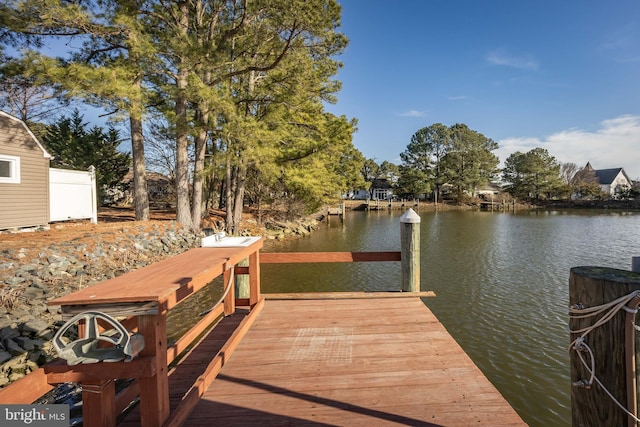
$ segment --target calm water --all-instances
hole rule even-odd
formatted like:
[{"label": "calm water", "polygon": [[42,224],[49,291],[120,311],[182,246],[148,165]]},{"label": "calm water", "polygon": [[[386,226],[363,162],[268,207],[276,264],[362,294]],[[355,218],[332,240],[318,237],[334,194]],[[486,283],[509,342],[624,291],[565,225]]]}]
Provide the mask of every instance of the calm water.
[{"label": "calm water", "polygon": [[[530,426],[570,426],[570,393],[567,316],[569,269],[574,266],[591,265],[630,269],[632,256],[640,256],[640,213],[613,213],[538,211],[517,213],[475,212],[421,212],[421,290],[434,290],[438,297],[425,300],[427,305],[485,374]],[[354,264],[322,264],[266,265],[262,266],[262,284],[264,292],[384,290],[400,290],[400,263],[358,263]],[[268,251],[396,251],[400,249],[399,212],[349,212],[344,222],[335,219],[307,238],[270,245]]]}]

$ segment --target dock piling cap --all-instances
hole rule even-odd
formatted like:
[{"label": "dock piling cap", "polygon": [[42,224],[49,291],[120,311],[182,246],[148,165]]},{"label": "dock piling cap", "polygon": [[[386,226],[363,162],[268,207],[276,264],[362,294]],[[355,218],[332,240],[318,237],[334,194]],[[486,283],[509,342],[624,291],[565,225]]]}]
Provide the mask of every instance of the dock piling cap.
[{"label": "dock piling cap", "polygon": [[420,217],[413,209],[409,208],[400,218],[400,222],[403,223],[418,223],[422,222]]}]

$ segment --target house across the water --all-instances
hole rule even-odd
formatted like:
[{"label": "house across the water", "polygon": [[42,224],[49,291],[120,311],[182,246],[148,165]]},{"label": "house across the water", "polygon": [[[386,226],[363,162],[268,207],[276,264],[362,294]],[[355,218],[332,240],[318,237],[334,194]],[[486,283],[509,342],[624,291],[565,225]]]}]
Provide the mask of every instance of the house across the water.
[{"label": "house across the water", "polygon": [[588,161],[585,169],[593,171],[603,192],[609,196],[615,196],[618,192],[632,189],[633,183],[622,167],[618,168],[602,169],[595,170]]}]

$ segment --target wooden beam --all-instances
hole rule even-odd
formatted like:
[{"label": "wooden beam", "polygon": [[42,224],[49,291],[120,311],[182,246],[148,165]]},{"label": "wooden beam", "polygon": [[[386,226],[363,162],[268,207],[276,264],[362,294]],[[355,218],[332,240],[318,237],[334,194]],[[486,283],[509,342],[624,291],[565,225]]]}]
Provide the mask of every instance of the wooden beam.
[{"label": "wooden beam", "polygon": [[112,363],[104,362],[89,364],[82,364],[70,366],[64,360],[59,359],[46,365],[43,367],[48,383],[53,384],[57,384],[67,382],[90,382],[118,378],[150,377],[156,374],[156,362],[155,357],[151,356],[137,358],[129,362],[116,362]]},{"label": "wooden beam", "polygon": [[195,407],[239,344],[255,321],[264,306],[264,299],[261,299],[243,320],[221,349],[208,365],[203,374],[199,376],[187,393],[184,396],[176,409],[171,414],[164,425],[166,427],[176,427],[181,426]]},{"label": "wooden beam", "polygon": [[170,409],[169,404],[167,353],[166,336],[167,338],[166,316],[162,314],[139,316],[139,330],[145,339],[145,348],[141,351],[140,356],[155,356],[156,374],[151,377],[143,377],[139,379],[140,397],[140,412],[142,425],[149,426],[161,426],[169,416]]},{"label": "wooden beam", "polygon": [[100,380],[81,383],[82,391],[82,418],[83,426],[94,427],[116,427],[116,421],[115,386],[115,381],[112,379],[108,380]]},{"label": "wooden beam", "polygon": [[356,299],[379,298],[397,298],[436,297],[435,293],[432,291],[422,291],[420,292],[321,292],[299,293],[267,293],[263,294],[264,298],[268,300],[310,300],[333,299]]},{"label": "wooden beam", "polygon": [[169,364],[193,343],[196,338],[197,338],[210,327],[212,323],[222,316],[224,311],[224,307],[221,303],[214,307],[195,325],[175,342],[176,343],[167,349],[167,363]]},{"label": "wooden beam", "polygon": [[72,305],[66,306],[62,306],[62,316],[63,320],[68,320],[77,314],[89,311],[98,311],[109,315],[113,317],[117,317],[124,316],[128,317],[144,315],[154,315],[159,313],[158,304],[155,300],[143,303],[119,303],[97,304]]},{"label": "wooden beam", "polygon": [[53,389],[53,386],[47,382],[47,375],[44,368],[39,368],[22,378],[14,382],[0,390],[0,401],[4,404],[30,404],[38,399]]},{"label": "wooden beam", "polygon": [[369,262],[392,261],[401,261],[401,252],[298,252],[294,253],[260,253],[260,264],[283,263],[309,263],[332,262]]},{"label": "wooden beam", "polygon": [[128,408],[131,404],[139,395],[139,384],[137,379],[135,379],[125,388],[116,394],[115,400],[116,410],[116,414],[122,414],[123,411]]}]

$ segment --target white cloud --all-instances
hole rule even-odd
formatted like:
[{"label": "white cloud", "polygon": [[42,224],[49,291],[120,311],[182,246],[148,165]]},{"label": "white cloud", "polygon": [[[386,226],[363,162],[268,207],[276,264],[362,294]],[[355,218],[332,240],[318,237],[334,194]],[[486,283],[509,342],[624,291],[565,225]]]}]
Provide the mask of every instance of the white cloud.
[{"label": "white cloud", "polygon": [[402,113],[398,114],[401,116],[406,117],[425,117],[427,116],[427,112],[426,111],[410,110],[409,111]]},{"label": "white cloud", "polygon": [[467,96],[449,96],[448,99],[449,100],[453,101],[464,100],[468,98]]},{"label": "white cloud", "polygon": [[624,115],[619,117],[602,121],[598,129],[594,131],[589,131],[578,129],[569,129],[555,133],[543,139],[533,138],[509,138],[498,141],[500,147],[496,153],[502,162],[510,155],[516,151],[525,152],[537,147],[546,148],[559,162],[571,162],[583,167],[589,161],[595,169],[623,167],[632,180],[640,178],[640,115]]},{"label": "white cloud", "polygon": [[494,65],[505,66],[519,69],[532,70],[537,70],[539,67],[538,61],[534,57],[529,54],[525,54],[520,56],[511,55],[505,49],[497,49],[488,53],[485,58],[488,63]]}]

